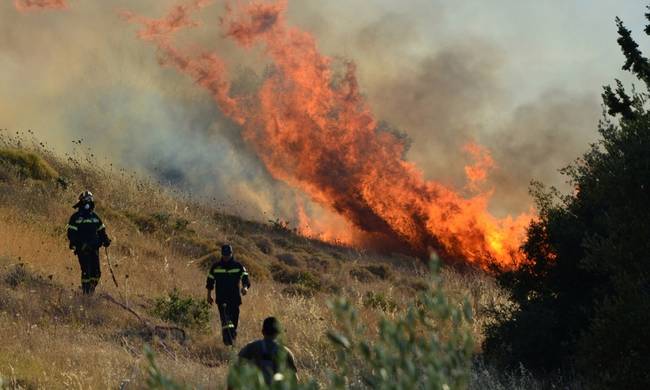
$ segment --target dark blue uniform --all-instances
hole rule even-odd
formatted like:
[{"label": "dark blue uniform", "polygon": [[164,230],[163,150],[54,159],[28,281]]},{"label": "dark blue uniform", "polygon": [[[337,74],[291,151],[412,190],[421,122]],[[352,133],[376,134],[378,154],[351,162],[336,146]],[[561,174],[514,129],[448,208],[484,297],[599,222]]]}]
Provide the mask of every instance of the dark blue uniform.
[{"label": "dark blue uniform", "polygon": [[91,210],[80,209],[70,217],[67,228],[67,235],[70,242],[70,246],[78,257],[81,269],[81,280],[82,290],[85,294],[89,294],[93,293],[101,277],[101,272],[99,258],[99,248],[103,245],[109,246],[110,241],[107,235],[105,226],[97,214]]},{"label": "dark blue uniform", "polygon": [[250,282],[248,273],[243,265],[231,258],[225,261],[223,260],[213,263],[207,275],[206,287],[210,292],[215,289],[216,297],[222,328],[222,337],[225,345],[232,345],[236,338],[239,315],[239,307],[242,302],[240,292],[240,282],[243,287],[250,288]]}]

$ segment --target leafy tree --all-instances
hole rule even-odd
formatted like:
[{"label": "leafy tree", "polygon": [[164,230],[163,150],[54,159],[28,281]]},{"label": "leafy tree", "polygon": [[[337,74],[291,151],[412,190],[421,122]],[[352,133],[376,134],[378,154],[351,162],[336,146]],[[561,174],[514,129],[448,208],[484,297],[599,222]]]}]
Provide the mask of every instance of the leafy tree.
[{"label": "leafy tree", "polygon": [[[607,113],[599,124],[600,140],[563,172],[575,189],[572,194],[562,195],[553,188],[547,190],[537,182],[531,189],[540,210],[540,217],[530,225],[523,249],[529,262],[519,270],[501,273],[499,282],[511,292],[517,308],[500,311],[501,318],[497,325],[489,330],[485,346],[487,353],[506,365],[515,365],[521,362],[533,369],[548,370],[574,364],[594,387],[650,388],[650,375],[647,369],[650,358],[650,268],[650,115],[646,107],[650,89],[650,65],[622,21],[617,18],[618,42],[626,59],[623,69],[631,72],[646,85],[644,91],[628,93],[621,82],[616,80],[616,88],[604,87],[603,100]],[[650,36],[650,24],[644,31]]]}]

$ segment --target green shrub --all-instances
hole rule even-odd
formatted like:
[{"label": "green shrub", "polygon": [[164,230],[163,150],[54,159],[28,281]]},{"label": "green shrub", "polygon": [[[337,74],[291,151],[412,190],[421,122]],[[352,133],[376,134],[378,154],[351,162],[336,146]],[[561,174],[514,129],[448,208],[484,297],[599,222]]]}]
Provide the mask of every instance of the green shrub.
[{"label": "green shrub", "polygon": [[[467,388],[469,381],[473,347],[471,336],[471,309],[467,302],[462,306],[450,301],[443,293],[437,268],[432,266],[432,285],[439,287],[425,291],[420,299],[422,305],[418,307],[412,306],[400,317],[394,320],[382,319],[377,337],[371,337],[361,323],[355,308],[346,301],[341,299],[332,302],[330,306],[337,320],[337,329],[327,335],[335,350],[338,361],[323,388],[340,389],[374,389],[385,390],[436,389],[451,390]],[[298,384],[290,374],[285,374],[286,380],[275,382],[270,387],[265,385],[261,373],[251,365],[234,363],[228,375],[229,389],[250,389],[315,390],[320,386],[309,378]],[[183,388],[159,371],[152,354],[148,354],[149,388],[174,390]]]},{"label": "green shrub", "polygon": [[304,271],[296,269],[291,269],[283,265],[277,264],[273,264],[271,267],[271,274],[273,279],[279,283],[288,284],[297,284],[318,291],[322,288],[322,282],[318,276],[308,271]]},{"label": "green shrub", "polygon": [[444,296],[436,261],[432,266],[433,284],[436,288],[427,290],[420,298],[421,305],[408,307],[407,312],[395,320],[381,319],[377,340],[370,339],[355,309],[346,300],[336,300],[331,306],[338,321],[338,330],[329,334],[330,339],[337,349],[339,369],[332,376],[332,387],[356,389],[460,389],[468,387],[473,348],[470,327],[472,321],[470,304],[466,301],[461,307]]},{"label": "green shrub", "polygon": [[146,369],[147,373],[147,388],[153,390],[185,390],[190,388],[177,383],[173,379],[169,377],[160,370],[155,361],[155,354],[148,345],[145,345],[144,353],[147,360],[147,365]]},{"label": "green shrub", "polygon": [[607,113],[599,123],[598,130],[601,139],[563,172],[574,190],[566,196],[553,188],[547,190],[540,183],[532,187],[540,212],[539,218],[530,225],[526,241],[523,246],[528,262],[519,269],[501,274],[498,281],[511,295],[516,307],[506,307],[496,314],[496,326],[489,328],[484,349],[501,364],[514,367],[522,363],[529,369],[545,372],[568,366],[589,382],[589,388],[650,388],[650,331],[647,326],[650,321],[650,231],[648,223],[650,219],[650,112],[648,108],[650,80],[650,61],[642,55],[629,30],[617,18],[618,42],[626,58],[624,68],[635,74],[645,87],[628,91],[618,79],[614,87],[605,87],[603,97]]},{"label": "green shrub", "polygon": [[31,151],[7,148],[0,148],[0,162],[6,163],[14,167],[20,176],[40,180],[52,180],[58,178],[59,174],[39,155]]},{"label": "green shrub", "polygon": [[155,301],[152,313],[162,319],[184,327],[207,328],[210,318],[210,306],[204,299],[196,299],[192,297],[183,297],[176,288],[165,297],[158,297]]},{"label": "green shrub", "polygon": [[363,302],[364,306],[385,311],[393,311],[397,308],[397,304],[394,301],[387,297],[381,292],[377,293],[371,292],[373,291],[368,291],[363,298]]}]

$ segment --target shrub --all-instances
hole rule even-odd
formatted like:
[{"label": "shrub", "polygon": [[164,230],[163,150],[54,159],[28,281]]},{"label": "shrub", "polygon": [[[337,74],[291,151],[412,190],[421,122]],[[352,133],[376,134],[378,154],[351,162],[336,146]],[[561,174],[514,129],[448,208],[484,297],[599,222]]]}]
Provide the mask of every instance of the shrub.
[{"label": "shrub", "polygon": [[257,247],[259,248],[262,253],[269,255],[273,254],[273,245],[269,239],[265,237],[259,237],[255,242]]},{"label": "shrub", "polygon": [[352,268],[349,273],[351,277],[361,282],[370,282],[375,280],[376,278],[374,274],[369,271],[364,267],[359,267],[357,268]]},{"label": "shrub", "polygon": [[42,157],[31,151],[7,148],[0,149],[0,161],[8,164],[14,167],[20,176],[40,180],[52,180],[58,178],[58,174]]},{"label": "shrub", "polygon": [[379,293],[375,293],[371,291],[368,291],[363,298],[363,302],[364,306],[385,311],[393,311],[397,308],[397,304],[392,300],[379,291]]},{"label": "shrub", "polygon": [[373,265],[365,266],[366,271],[367,270],[374,275],[383,280],[391,279],[392,277],[392,273],[388,266],[382,264],[380,265]]},{"label": "shrub", "polygon": [[158,297],[155,301],[152,313],[162,319],[184,327],[207,328],[210,318],[210,308],[208,303],[203,300],[196,299],[192,297],[183,297],[176,288],[165,297]]},{"label": "shrub", "polygon": [[[462,307],[446,298],[441,287],[437,287],[422,294],[420,307],[411,306],[402,316],[394,320],[382,319],[377,337],[371,337],[361,324],[355,308],[342,298],[329,304],[337,320],[337,329],[327,335],[336,351],[338,362],[324,387],[334,389],[388,389],[395,390],[426,389],[465,389],[469,383],[473,344],[469,328],[471,324],[471,310],[467,301]],[[228,387],[234,389],[249,389],[316,390],[320,385],[309,379],[297,384],[293,376],[284,370],[286,380],[274,382],[270,387],[265,384],[260,371],[248,364],[233,364],[228,376]],[[182,388],[158,369],[152,353],[148,352],[149,389],[178,389]],[[438,270],[432,266],[433,286],[441,286]]]},{"label": "shrub", "polygon": [[[647,368],[650,363],[650,332],[647,325],[650,320],[650,247],[648,221],[650,217],[650,196],[648,180],[650,176],[650,112],[647,107],[650,96],[647,89],[629,94],[618,80],[615,88],[605,87],[603,98],[608,113],[599,124],[600,140],[572,165],[562,170],[575,190],[570,195],[563,195],[553,188],[547,190],[540,184],[534,185],[533,190],[540,212],[539,219],[531,223],[523,249],[529,261],[518,270],[502,273],[499,278],[500,284],[509,291],[517,307],[497,313],[497,325],[488,330],[485,349],[500,362],[511,367],[523,362],[526,367],[540,371],[547,371],[578,362],[579,373],[589,381],[590,388],[650,388],[650,375]],[[624,69],[631,71],[650,88],[650,61],[641,54],[628,29],[617,19],[619,37],[618,42],[626,58]]]},{"label": "shrub", "polygon": [[306,259],[307,266],[311,269],[314,269],[320,271],[328,271],[330,267],[330,263],[327,259],[316,256],[311,256]]},{"label": "shrub", "polygon": [[295,270],[279,264],[273,264],[271,268],[271,273],[274,280],[280,283],[287,284],[296,284],[304,286],[304,287],[318,291],[321,289],[322,283],[319,277],[309,271]]},{"label": "shrub", "polygon": [[296,267],[300,266],[300,264],[301,264],[299,260],[294,254],[290,253],[283,253],[277,256],[277,258],[283,263],[289,266]]}]

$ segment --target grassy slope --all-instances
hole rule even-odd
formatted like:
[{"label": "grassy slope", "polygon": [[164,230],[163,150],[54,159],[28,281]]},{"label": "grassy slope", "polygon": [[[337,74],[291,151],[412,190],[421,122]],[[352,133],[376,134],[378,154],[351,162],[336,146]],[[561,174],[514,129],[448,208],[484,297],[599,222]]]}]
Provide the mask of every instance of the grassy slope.
[{"label": "grassy slope", "polygon": [[[163,323],[149,314],[154,298],[165,295],[173,288],[201,299],[205,296],[204,288],[206,255],[221,242],[231,242],[238,256],[250,270],[253,286],[242,307],[239,345],[259,336],[260,320],[269,315],[279,316],[287,331],[287,343],[295,352],[301,370],[308,375],[323,379],[334,358],[324,332],[333,325],[325,302],[336,294],[344,295],[359,306],[364,320],[370,327],[381,315],[394,316],[398,310],[365,304],[367,292],[381,293],[387,302],[410,302],[424,280],[419,262],[399,256],[383,256],[325,244],[300,237],[276,225],[245,221],[214,208],[189,201],[183,194],[171,193],[152,183],[111,167],[99,168],[86,155],[58,157],[38,145],[24,147],[25,141],[1,136],[0,149],[11,149],[11,159],[0,159],[0,330],[0,374],[12,387],[65,388],[115,388],[127,380],[132,388],[143,387],[143,347],[147,342],[156,350],[161,367],[177,379],[195,387],[213,388],[222,385],[232,351],[222,347],[214,315],[210,331],[188,330],[189,338],[185,343],[154,336],[131,314],[102,298],[101,294],[106,292],[153,322]],[[87,298],[78,294],[79,272],[76,257],[66,248],[65,227],[78,193],[87,188],[96,194],[99,213],[104,219],[114,243],[110,249],[120,288],[113,286],[102,252],[103,277],[96,297]],[[447,270],[444,277],[452,294],[469,297],[478,315],[474,331],[480,343],[484,308],[504,298],[488,277],[477,275],[463,275]],[[55,173],[43,167],[51,175],[33,178],[20,161],[34,162],[33,155],[16,159],[17,152],[38,155]]]}]

